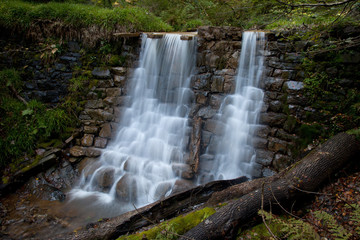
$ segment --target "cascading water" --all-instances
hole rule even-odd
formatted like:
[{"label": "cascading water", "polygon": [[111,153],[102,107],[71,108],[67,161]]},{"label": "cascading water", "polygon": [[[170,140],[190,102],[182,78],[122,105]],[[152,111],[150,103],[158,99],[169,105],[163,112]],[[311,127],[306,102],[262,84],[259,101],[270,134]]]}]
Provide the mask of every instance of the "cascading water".
[{"label": "cascading water", "polygon": [[242,36],[242,46],[237,76],[236,77],[236,88],[234,94],[227,96],[224,100],[220,108],[217,118],[219,122],[219,132],[224,133],[220,136],[215,136],[216,146],[213,170],[207,177],[202,177],[209,181],[215,179],[227,179],[236,178],[242,176],[253,177],[253,167],[256,156],[254,147],[252,145],[253,135],[256,129],[262,106],[264,93],[258,86],[262,75],[264,58],[263,53],[265,42],[265,32],[244,32]]},{"label": "cascading water", "polygon": [[89,205],[88,209],[102,212],[102,217],[111,216],[134,209],[134,206],[139,207],[155,201],[169,194],[177,178],[175,170],[176,166],[184,162],[184,157],[189,137],[188,115],[193,97],[193,93],[189,88],[190,77],[195,66],[196,56],[196,40],[182,41],[179,34],[167,34],[160,38],[149,38],[143,34],[139,66],[135,71],[130,81],[130,104],[122,112],[119,131],[116,138],[103,152],[99,161],[86,167],[82,174],[79,186],[71,191],[71,201],[79,201],[81,205]]}]

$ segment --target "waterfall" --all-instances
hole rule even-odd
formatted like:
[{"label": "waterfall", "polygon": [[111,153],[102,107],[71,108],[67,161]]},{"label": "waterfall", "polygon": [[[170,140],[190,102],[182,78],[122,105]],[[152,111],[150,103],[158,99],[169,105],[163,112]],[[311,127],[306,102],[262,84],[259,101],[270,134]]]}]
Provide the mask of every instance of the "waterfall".
[{"label": "waterfall", "polygon": [[[264,93],[258,86],[262,76],[264,59],[263,54],[265,43],[265,32],[244,32],[242,36],[242,45],[241,52],[236,80],[236,86],[234,94],[227,96],[224,100],[216,117],[218,121],[218,132],[223,133],[219,136],[214,136],[212,140],[217,143],[211,146],[216,146],[212,172],[207,176],[203,176],[204,181],[210,181],[216,179],[227,179],[236,178],[242,176],[253,177],[253,168],[256,156],[253,144],[253,135],[256,129],[262,106]],[[209,157],[207,152],[204,157]]]},{"label": "waterfall", "polygon": [[73,202],[79,201],[78,205],[89,205],[87,208],[93,211],[101,211],[102,217],[113,216],[153,202],[165,196],[169,195],[179,174],[177,169],[178,165],[184,164],[186,148],[188,144],[190,128],[188,121],[188,114],[194,97],[192,92],[189,88],[190,77],[195,67],[196,57],[196,40],[185,41],[180,39],[180,34],[167,34],[160,38],[149,38],[144,34],[142,38],[142,42],[139,65],[134,72],[130,80],[129,93],[130,103],[123,108],[119,130],[117,136],[103,152],[99,160],[95,163],[86,167],[83,171],[78,187],[70,191],[70,197]]}]

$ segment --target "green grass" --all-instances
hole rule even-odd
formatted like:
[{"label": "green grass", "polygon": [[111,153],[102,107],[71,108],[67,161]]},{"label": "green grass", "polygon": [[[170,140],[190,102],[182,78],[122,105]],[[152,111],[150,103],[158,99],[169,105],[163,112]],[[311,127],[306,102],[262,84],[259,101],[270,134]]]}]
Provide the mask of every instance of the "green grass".
[{"label": "green grass", "polygon": [[22,29],[26,29],[37,20],[46,20],[59,21],[72,27],[76,28],[87,27],[95,25],[111,30],[115,29],[120,26],[124,28],[128,31],[171,31],[172,29],[169,25],[165,23],[159,18],[150,13],[145,10],[135,6],[130,6],[123,8],[118,7],[112,9],[91,5],[68,3],[61,3],[53,2],[38,4],[25,2],[17,0],[0,0],[0,24],[9,28],[16,26]]}]

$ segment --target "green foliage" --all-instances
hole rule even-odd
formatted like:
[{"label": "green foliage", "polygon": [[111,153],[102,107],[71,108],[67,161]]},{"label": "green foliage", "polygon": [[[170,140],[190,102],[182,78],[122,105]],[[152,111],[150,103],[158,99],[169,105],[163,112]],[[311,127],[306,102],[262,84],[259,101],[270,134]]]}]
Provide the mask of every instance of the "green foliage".
[{"label": "green foliage", "polygon": [[281,237],[285,239],[294,240],[301,239],[316,240],[320,239],[319,235],[316,232],[311,225],[299,219],[296,219],[291,217],[287,219],[283,219],[276,217],[272,214],[262,210],[260,210],[258,215],[264,216],[267,221],[273,222],[278,225],[280,226]]},{"label": "green foliage", "polygon": [[0,71],[0,82],[2,86],[6,86],[7,87],[12,86],[16,89],[20,89],[22,86],[21,78],[19,73],[14,69],[6,69],[2,71]]},{"label": "green foliage", "polygon": [[118,238],[118,240],[142,240],[146,235],[146,239],[168,240],[173,239],[177,239],[183,234],[200,223],[205,220],[213,214],[215,213],[215,209],[207,207],[202,209],[188,214],[184,216],[179,216],[171,220],[163,222],[157,226],[150,229],[146,231],[127,236],[123,236]]},{"label": "green foliage", "polygon": [[24,29],[28,28],[35,20],[42,19],[60,21],[72,27],[87,27],[93,25],[97,25],[110,30],[120,26],[124,27],[128,30],[139,31],[167,31],[172,30],[171,27],[163,22],[158,18],[138,7],[128,6],[125,8],[114,8],[112,9],[89,5],[69,3],[63,3],[53,2],[37,4],[32,4],[17,0],[1,0],[0,9],[0,24],[9,28],[16,27],[20,27]]},{"label": "green foliage", "polygon": [[333,239],[338,240],[346,240],[350,238],[352,234],[350,233],[346,230],[339,224],[337,222],[333,216],[323,211],[316,211],[313,213],[316,218],[321,220],[323,223],[329,230],[335,238]]},{"label": "green foliage", "polygon": [[[19,157],[26,153],[31,153],[38,141],[43,141],[51,137],[55,138],[65,131],[66,128],[74,124],[73,118],[67,113],[65,109],[60,107],[49,109],[42,103],[32,99],[27,105],[17,99],[12,97],[11,93],[3,89],[4,92],[0,95],[0,110],[1,116],[0,121],[1,127],[0,136],[1,134],[0,145],[2,152],[0,156],[0,167]],[[17,86],[21,83],[20,75],[15,69],[6,69],[1,71],[0,70],[1,81],[5,81]]]},{"label": "green foliage", "polygon": [[[300,219],[296,219],[292,217],[286,218],[281,218],[260,209],[259,215],[263,216],[270,225],[270,229],[272,230],[273,234],[277,235],[282,238],[291,239],[307,239],[311,240],[320,239],[320,237],[315,230],[313,226],[306,222]],[[353,235],[336,221],[333,215],[323,211],[314,211],[313,214],[317,220],[318,219],[321,224],[321,228],[326,229],[330,232],[333,239],[338,240],[346,240],[353,236]],[[354,221],[354,225],[357,226],[355,230],[359,235],[360,231],[360,205],[356,204],[352,204],[347,208],[352,209],[350,217],[350,221]],[[261,234],[260,238],[265,235],[266,234]],[[279,228],[274,228],[275,225]]]}]

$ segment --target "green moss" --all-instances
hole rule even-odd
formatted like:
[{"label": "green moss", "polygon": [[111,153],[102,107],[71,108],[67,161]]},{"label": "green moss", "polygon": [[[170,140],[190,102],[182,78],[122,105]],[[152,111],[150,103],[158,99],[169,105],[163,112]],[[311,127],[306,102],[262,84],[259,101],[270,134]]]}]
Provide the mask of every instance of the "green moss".
[{"label": "green moss", "polygon": [[360,141],[360,128],[355,128],[357,129],[352,129],[347,131],[346,133],[351,135],[355,135],[356,138],[358,138],[356,139]]},{"label": "green moss", "polygon": [[213,208],[206,207],[202,209],[188,214],[184,216],[182,215],[168,221],[166,221],[146,231],[127,236],[123,236],[118,238],[118,240],[137,240],[137,239],[141,240],[145,235],[147,239],[177,239],[178,237],[197,225],[216,212]]}]

